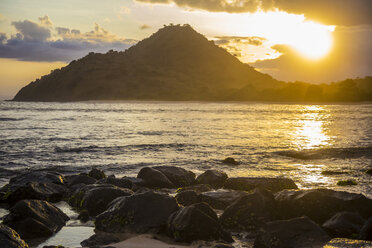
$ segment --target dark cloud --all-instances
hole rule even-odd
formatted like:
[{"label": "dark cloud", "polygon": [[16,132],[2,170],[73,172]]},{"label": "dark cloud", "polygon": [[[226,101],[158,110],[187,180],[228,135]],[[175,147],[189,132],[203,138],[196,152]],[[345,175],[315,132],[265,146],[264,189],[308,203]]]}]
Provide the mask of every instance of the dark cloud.
[{"label": "dark cloud", "polygon": [[217,40],[215,42],[217,45],[226,44],[230,42],[237,42],[247,44],[247,45],[260,46],[264,43],[262,42],[267,40],[267,39],[262,37],[252,36],[248,37],[234,36],[216,36]]},{"label": "dark cloud", "polygon": [[314,19],[327,24],[338,25],[353,25],[372,24],[372,20],[371,16],[372,10],[372,0],[232,0],[151,0],[135,0],[139,2],[168,4],[173,3],[181,7],[195,9],[200,9],[215,12],[225,12],[234,13],[255,12],[258,10],[263,10],[265,11],[277,9],[296,14],[303,14],[310,19]]},{"label": "dark cloud", "polygon": [[119,38],[96,24],[93,30],[85,33],[80,32],[79,30],[62,27],[53,28],[52,23],[48,17],[39,18],[39,24],[28,20],[12,23],[18,32],[10,37],[0,33],[0,58],[14,58],[19,60],[32,61],[63,61],[68,62],[74,59],[80,58],[90,52],[106,52],[111,49],[116,50],[125,50],[136,42],[135,40]]},{"label": "dark cloud", "polygon": [[366,26],[362,27],[344,27],[336,28],[334,34],[334,45],[333,49],[327,57],[319,61],[310,61],[305,59],[289,47],[277,45],[272,47],[284,55],[276,59],[259,61],[250,65],[259,69],[263,72],[268,73],[278,79],[286,81],[293,81],[297,80],[318,83],[342,80],[346,78],[351,78],[368,76],[372,76],[371,67],[372,69],[372,53],[370,40],[372,40],[372,28]]}]

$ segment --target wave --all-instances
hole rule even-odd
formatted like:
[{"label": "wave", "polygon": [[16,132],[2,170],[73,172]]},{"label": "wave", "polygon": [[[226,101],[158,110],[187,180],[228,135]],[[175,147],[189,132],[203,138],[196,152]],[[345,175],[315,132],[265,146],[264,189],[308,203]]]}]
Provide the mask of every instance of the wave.
[{"label": "wave", "polygon": [[318,159],[339,158],[343,159],[352,158],[357,158],[364,157],[372,160],[372,146],[367,147],[362,147],[340,148],[328,148],[312,149],[297,151],[291,150],[275,152],[280,155],[293,158],[305,160]]},{"label": "wave", "polygon": [[25,118],[14,118],[0,117],[0,121],[4,121],[2,122],[9,121],[18,121],[25,120]]},{"label": "wave", "polygon": [[97,146],[88,146],[86,147],[55,147],[55,152],[58,153],[73,153],[90,152],[94,152],[92,151],[96,150],[100,148]]}]

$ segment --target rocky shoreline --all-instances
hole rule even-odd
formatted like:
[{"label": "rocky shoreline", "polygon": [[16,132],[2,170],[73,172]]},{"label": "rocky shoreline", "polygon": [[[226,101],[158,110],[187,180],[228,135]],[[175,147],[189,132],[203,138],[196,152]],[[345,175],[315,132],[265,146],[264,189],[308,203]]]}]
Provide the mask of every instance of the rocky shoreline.
[{"label": "rocky shoreline", "polygon": [[[78,219],[82,222],[94,221],[95,234],[80,243],[84,247],[134,247],[129,244],[135,242],[140,247],[235,247],[236,240],[246,240],[253,248],[350,247],[372,247],[372,200],[363,195],[327,189],[300,190],[292,179],[286,178],[267,178],[235,177],[229,178],[225,172],[216,170],[208,170],[196,177],[193,172],[174,166],[143,167],[136,177],[124,177],[106,176],[104,172],[94,168],[88,173],[65,176],[56,172],[44,171],[28,172],[10,179],[8,184],[0,189],[0,207],[10,210],[0,225],[0,248],[27,247],[32,244],[39,244],[58,232],[70,218],[53,204],[64,200],[79,213]],[[54,245],[62,247],[63,243]]]}]

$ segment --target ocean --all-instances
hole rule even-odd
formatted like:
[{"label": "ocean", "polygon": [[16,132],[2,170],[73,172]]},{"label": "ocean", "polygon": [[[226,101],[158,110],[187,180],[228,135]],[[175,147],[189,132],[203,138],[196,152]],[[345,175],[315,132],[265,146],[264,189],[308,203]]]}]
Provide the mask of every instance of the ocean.
[{"label": "ocean", "polygon": [[[26,171],[39,170],[50,170],[68,174],[86,172],[95,167],[117,176],[136,176],[141,167],[160,165],[175,165],[191,170],[198,174],[208,169],[217,169],[225,171],[229,176],[276,177],[282,176],[292,178],[301,189],[324,187],[359,193],[372,197],[371,175],[366,174],[366,170],[372,167],[372,104],[343,105],[262,104],[258,103],[168,102],[135,102],[131,101],[115,102],[36,103],[0,101],[0,186],[5,185],[11,177]],[[345,187],[337,186],[337,181],[346,179],[356,180],[357,185]],[[239,161],[240,165],[226,165],[221,162],[225,157],[232,157]],[[330,170],[332,175],[323,173]]]}]

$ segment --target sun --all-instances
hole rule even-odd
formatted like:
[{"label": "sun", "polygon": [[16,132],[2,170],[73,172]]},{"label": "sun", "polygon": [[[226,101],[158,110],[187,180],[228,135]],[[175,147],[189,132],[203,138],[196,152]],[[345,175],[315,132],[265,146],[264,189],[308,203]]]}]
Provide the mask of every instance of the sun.
[{"label": "sun", "polygon": [[335,26],[321,24],[311,20],[307,20],[304,15],[292,14],[282,11],[277,10],[268,12],[260,11],[249,14],[242,14],[234,15],[228,31],[233,33],[238,36],[257,36],[266,38],[270,43],[272,45],[287,45],[291,47],[302,56],[310,60],[317,60],[323,58],[332,50],[333,44],[333,38],[332,33],[335,29]]}]

